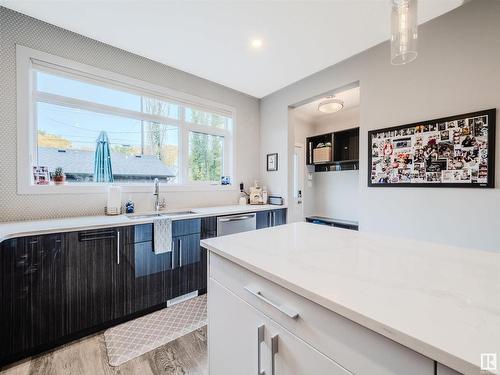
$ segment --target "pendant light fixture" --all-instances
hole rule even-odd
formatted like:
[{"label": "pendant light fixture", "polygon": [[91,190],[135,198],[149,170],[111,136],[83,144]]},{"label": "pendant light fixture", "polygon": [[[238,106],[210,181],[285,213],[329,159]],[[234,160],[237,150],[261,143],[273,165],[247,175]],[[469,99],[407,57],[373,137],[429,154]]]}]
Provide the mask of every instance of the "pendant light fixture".
[{"label": "pendant light fixture", "polygon": [[391,27],[391,65],[401,65],[406,64],[414,60],[417,56],[417,42],[418,34],[417,11],[417,0],[392,0]]},{"label": "pendant light fixture", "polygon": [[318,106],[318,111],[322,112],[323,113],[334,113],[340,111],[344,106],[344,102],[340,99],[338,99],[333,96],[328,96],[325,100],[320,102]]}]

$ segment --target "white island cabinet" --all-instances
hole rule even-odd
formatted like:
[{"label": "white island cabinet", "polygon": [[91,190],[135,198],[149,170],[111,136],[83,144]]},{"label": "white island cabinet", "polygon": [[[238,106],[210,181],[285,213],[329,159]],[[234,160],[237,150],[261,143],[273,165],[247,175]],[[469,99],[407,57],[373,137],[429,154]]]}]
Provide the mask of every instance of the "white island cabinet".
[{"label": "white island cabinet", "polygon": [[210,328],[209,339],[209,362],[210,374],[227,375],[246,375],[265,374],[300,375],[309,374],[350,375],[348,371],[294,335],[236,296],[212,278],[209,283],[210,292],[209,313]]},{"label": "white island cabinet", "polygon": [[434,375],[434,362],[429,359],[298,296],[254,274],[231,262],[211,253],[209,258],[210,276],[208,287],[209,341],[209,361],[210,375],[253,375],[258,374],[275,375],[345,375],[349,374],[384,375]]},{"label": "white island cabinet", "polygon": [[461,375],[495,374],[499,372],[480,370],[481,353],[500,353],[500,331],[490,327],[500,327],[500,298],[491,298],[500,295],[500,254],[463,249],[411,240],[379,236],[305,223],[296,223],[282,226],[203,240],[201,245],[209,250],[208,318],[209,375]]}]

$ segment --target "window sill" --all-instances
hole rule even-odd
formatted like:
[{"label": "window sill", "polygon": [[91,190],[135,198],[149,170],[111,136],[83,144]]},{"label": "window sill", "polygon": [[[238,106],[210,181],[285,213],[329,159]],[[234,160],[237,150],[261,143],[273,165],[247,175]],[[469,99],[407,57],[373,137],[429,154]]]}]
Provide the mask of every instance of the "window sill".
[{"label": "window sill", "polygon": [[[89,184],[82,185],[75,184],[53,185],[36,185],[18,186],[18,195],[33,195],[56,194],[106,194],[109,184]],[[236,185],[213,185],[200,183],[198,184],[186,184],[170,185],[160,184],[160,192],[199,192],[222,191],[237,191]],[[153,183],[149,184],[111,184],[114,186],[122,186],[122,193],[151,193],[153,190]]]}]

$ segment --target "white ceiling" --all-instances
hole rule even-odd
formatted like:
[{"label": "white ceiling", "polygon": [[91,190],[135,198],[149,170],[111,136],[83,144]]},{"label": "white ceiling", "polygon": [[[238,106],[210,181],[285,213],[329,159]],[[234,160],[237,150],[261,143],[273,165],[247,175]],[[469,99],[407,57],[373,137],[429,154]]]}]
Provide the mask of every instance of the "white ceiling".
[{"label": "white ceiling", "polygon": [[328,116],[334,116],[342,111],[344,111],[353,108],[358,107],[360,102],[360,90],[359,86],[358,86],[335,94],[335,98],[340,99],[344,102],[344,106],[342,110],[333,114],[323,113],[318,110],[318,106],[320,102],[326,99],[326,97],[322,97],[310,102],[303,105],[299,106],[295,109],[296,113],[303,118],[306,118],[310,120],[314,120],[321,117]]},{"label": "white ceiling", "polygon": [[[172,0],[0,0],[0,4],[39,19],[143,56],[260,98],[388,39],[389,32],[390,0],[261,1],[229,0],[186,1]],[[464,0],[419,0],[419,23],[432,19],[462,4]],[[251,38],[262,38],[263,46],[257,50],[249,46]]]}]

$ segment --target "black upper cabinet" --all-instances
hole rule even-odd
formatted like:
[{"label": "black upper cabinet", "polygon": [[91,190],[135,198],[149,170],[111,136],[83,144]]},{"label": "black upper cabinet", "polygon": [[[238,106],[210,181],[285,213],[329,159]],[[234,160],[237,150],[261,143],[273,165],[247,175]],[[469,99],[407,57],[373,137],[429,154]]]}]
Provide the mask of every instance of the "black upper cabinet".
[{"label": "black upper cabinet", "polygon": [[351,129],[334,133],[334,161],[340,162],[343,161],[353,161],[359,159],[359,128],[354,128],[356,129]]},{"label": "black upper cabinet", "polygon": [[[336,171],[348,169],[359,169],[359,128],[350,129],[306,138],[306,160],[308,165],[314,165],[315,172],[330,171]],[[331,142],[333,146],[332,155],[332,160],[328,162],[315,163],[313,158],[314,148],[316,148],[318,144],[322,143]]]}]

